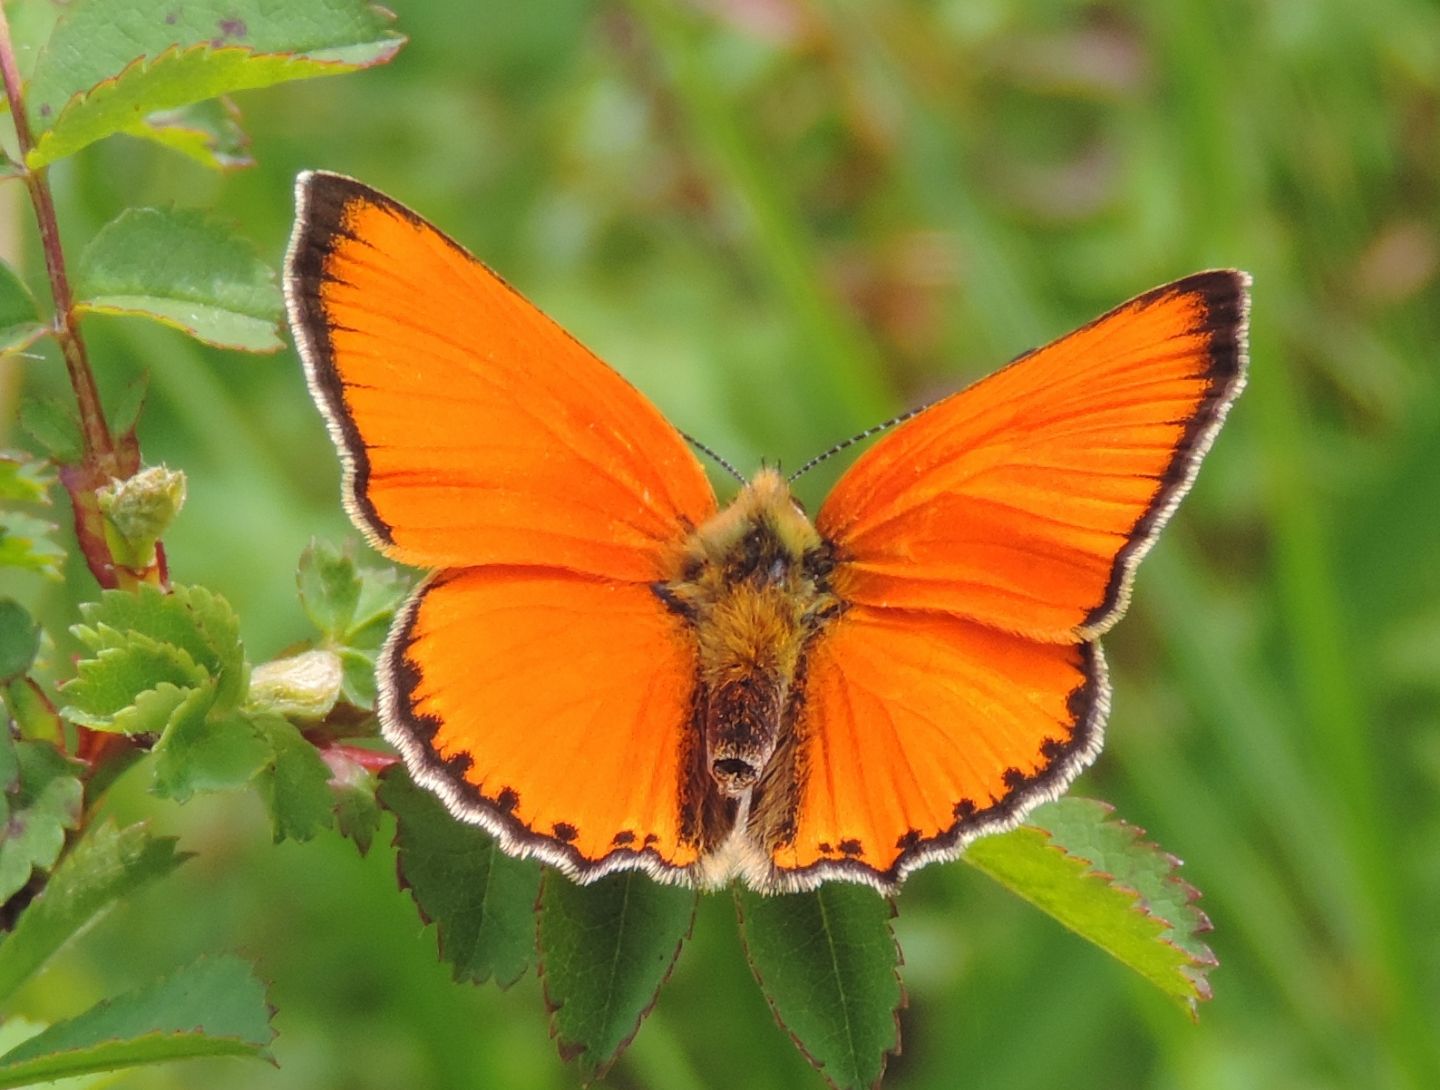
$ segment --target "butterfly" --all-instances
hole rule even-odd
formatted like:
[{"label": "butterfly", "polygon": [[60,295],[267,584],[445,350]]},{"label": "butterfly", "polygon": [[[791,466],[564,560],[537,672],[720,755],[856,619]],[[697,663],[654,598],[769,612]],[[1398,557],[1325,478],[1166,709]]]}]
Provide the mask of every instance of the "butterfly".
[{"label": "butterfly", "polygon": [[582,882],[630,867],[662,880],[713,889],[737,880],[763,892],[801,891],[838,878],[892,891],[919,866],[956,857],[975,837],[1012,827],[1040,802],[1056,797],[1099,752],[1110,695],[1099,639],[1125,612],[1136,567],[1183,496],[1244,382],[1249,277],[1235,270],[1204,271],[1150,291],[897,424],[856,460],[810,520],[776,468],[761,468],[723,508],[685,437],[638,391],[444,233],[393,199],[342,175],[308,171],[297,179],[297,215],[284,275],[289,317],[311,391],[343,460],[345,504],[354,523],[384,556],[430,572],[398,611],[378,664],[378,719],[415,779],[515,856],[534,856]]}]

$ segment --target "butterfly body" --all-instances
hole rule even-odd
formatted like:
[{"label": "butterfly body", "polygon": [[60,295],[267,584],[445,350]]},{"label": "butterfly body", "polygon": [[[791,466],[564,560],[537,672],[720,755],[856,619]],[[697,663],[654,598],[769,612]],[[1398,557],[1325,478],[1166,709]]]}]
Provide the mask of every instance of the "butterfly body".
[{"label": "butterfly body", "polygon": [[378,718],[416,780],[433,790],[458,818],[484,826],[507,852],[538,857],[580,881],[638,868],[661,880],[715,888],[736,879],[765,892],[806,889],[836,878],[892,890],[920,865],[957,856],[974,837],[1008,828],[1060,791],[1098,754],[1110,692],[1098,639],[1124,613],[1135,568],[1186,491],[1244,380],[1248,276],[1230,269],[1199,273],[1152,290],[902,422],[856,460],[810,521],[777,471],[764,468],[723,509],[684,439],[642,395],[449,238],[393,199],[339,175],[304,173],[297,183],[297,223],[287,258],[286,301],[311,390],[342,456],[349,514],[377,550],[431,573],[398,612],[378,665]]}]

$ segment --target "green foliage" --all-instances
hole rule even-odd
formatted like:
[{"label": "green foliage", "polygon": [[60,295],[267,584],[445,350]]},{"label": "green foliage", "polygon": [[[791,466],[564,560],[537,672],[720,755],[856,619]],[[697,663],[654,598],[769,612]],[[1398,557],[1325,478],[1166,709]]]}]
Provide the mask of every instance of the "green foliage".
[{"label": "green foliage", "polygon": [[176,852],[175,838],[154,838],[142,824],[119,829],[107,822],[88,834],[57,868],[0,947],[0,1003],[4,1001],[68,941],[118,901],[173,871],[187,856]]},{"label": "green foliage", "polygon": [[[388,61],[405,41],[389,29],[387,17],[361,0],[336,0],[276,7],[254,0],[221,3],[211,0],[175,5],[164,0],[117,3],[112,0],[81,0],[62,17],[37,60],[29,90],[28,111],[39,138],[26,163],[33,169],[55,162],[108,135],[121,132],[175,146],[196,157],[208,141],[178,135],[170,111],[237,91],[264,87],[289,80],[339,74]],[[227,165],[217,155],[212,165]]]},{"label": "green foliage", "polygon": [[25,608],[11,598],[0,598],[0,684],[7,683],[24,675],[30,668],[40,648],[41,630]]},{"label": "green foliage", "polygon": [[418,787],[398,765],[381,777],[379,801],[395,815],[399,880],[408,888],[424,919],[436,928],[440,957],[451,965],[455,980],[479,983],[492,979],[503,988],[515,983],[535,961],[535,906],[540,887],[540,866],[532,860],[518,860],[500,851],[493,838],[478,828],[455,821],[433,794]]},{"label": "green foliage", "polygon": [[102,1002],[74,1018],[54,1024],[0,1056],[0,1087],[16,1087],[75,1075],[193,1057],[231,1055],[269,1059],[268,1047],[274,1036],[263,986],[247,963],[237,958],[222,957],[199,961],[159,981]]},{"label": "green foliage", "polygon": [[976,841],[965,853],[966,861],[1127,965],[1194,1014],[1196,1001],[1211,998],[1205,973],[1216,964],[1213,953],[1195,936],[1210,925],[1193,903],[1198,894],[1177,877],[1178,861],[1142,839],[1140,830],[1110,819],[1111,807],[1088,799],[1061,799],[1041,808],[1024,827]]},{"label": "green foliage", "polygon": [[254,723],[269,747],[269,759],[256,778],[257,787],[270,812],[276,843],[288,838],[301,841],[308,840],[333,823],[333,798],[328,787],[330,771],[315,749],[290,722],[275,715],[255,716]]},{"label": "green foliage", "polygon": [[312,541],[302,554],[296,577],[301,603],[310,621],[320,633],[322,646],[335,649],[341,668],[341,695],[353,707],[368,709],[374,707],[376,654],[382,645],[392,616],[410,586],[409,578],[393,568],[376,569],[357,566],[348,545],[342,548],[317,539]]},{"label": "green foliage", "polygon": [[0,827],[5,833],[0,839],[0,903],[4,903],[28,884],[33,871],[45,871],[59,858],[68,831],[77,828],[81,815],[82,786],[76,775],[76,766],[47,741],[13,740],[6,731],[0,734]]},{"label": "green foliage", "polygon": [[234,229],[203,212],[189,209],[131,209],[124,211],[95,235],[79,257],[76,274],[77,305],[90,312],[148,317],[184,331],[206,344],[254,352],[272,352],[283,346],[277,330],[284,304],[272,268],[260,259],[252,244],[235,233]]},{"label": "green foliage", "polygon": [[656,883],[642,872],[624,871],[582,886],[550,871],[542,883],[538,911],[538,949],[546,1003],[551,1012],[551,1030],[563,1058],[576,1061],[586,1080],[602,1076],[637,1032],[680,953],[682,943],[691,930],[698,896],[694,891]]},{"label": "green foliage", "polygon": [[52,523],[18,508],[17,504],[42,506],[48,503],[48,477],[43,466],[24,455],[0,453],[0,566],[35,571],[51,578],[57,577],[64,553],[51,537],[56,529]]},{"label": "green foliage", "polygon": [[900,952],[890,928],[891,903],[867,887],[833,883],[810,892],[766,897],[745,891],[736,894],[748,959],[777,1021],[789,1031],[799,1046],[836,1090],[857,1090],[879,1084],[889,1054],[899,1049],[898,1009],[905,1003],[899,976]]},{"label": "green foliage", "polygon": [[28,287],[8,264],[0,261],[0,355],[33,343],[42,329],[36,302]]},{"label": "green foliage", "polygon": [[[208,693],[206,715],[223,716],[235,709],[245,691],[248,675],[239,638],[238,619],[223,598],[202,587],[176,587],[167,595],[152,586],[142,586],[134,592],[106,591],[98,602],[81,605],[82,622],[71,631],[93,654],[77,663],[76,676],[63,690],[69,702],[63,714],[94,729],[133,732],[173,728],[178,698],[169,690],[136,706],[143,695],[163,685]],[[154,717],[163,710],[167,718],[158,726]]]}]

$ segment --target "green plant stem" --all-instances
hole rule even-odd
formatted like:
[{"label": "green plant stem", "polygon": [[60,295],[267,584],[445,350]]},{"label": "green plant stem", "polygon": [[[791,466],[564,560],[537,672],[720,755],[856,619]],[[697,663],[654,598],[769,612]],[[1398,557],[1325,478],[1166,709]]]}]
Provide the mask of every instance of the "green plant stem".
[{"label": "green plant stem", "polygon": [[32,170],[25,163],[34,143],[24,106],[23,90],[4,7],[0,4],[0,71],[17,137],[19,164],[36,216],[55,307],[53,330],[62,353],[79,408],[86,463],[107,476],[116,475],[119,468],[116,448],[108,426],[73,307],[73,297],[68,280],[53,199],[44,168]]}]

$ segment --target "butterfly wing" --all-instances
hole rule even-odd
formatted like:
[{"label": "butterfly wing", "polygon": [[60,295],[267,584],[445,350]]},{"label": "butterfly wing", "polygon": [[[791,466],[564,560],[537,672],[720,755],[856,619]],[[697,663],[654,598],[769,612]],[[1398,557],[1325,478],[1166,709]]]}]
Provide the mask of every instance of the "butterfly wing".
[{"label": "butterfly wing", "polygon": [[1066,642],[1093,637],[1107,629],[1123,611],[1135,567],[1192,482],[1198,465],[1243,383],[1247,277],[1235,271],[1211,271],[1157,288],[920,413],[873,446],[840,481],[817,516],[817,526],[845,560],[836,588],[845,600],[878,606],[943,610],[1036,639]]},{"label": "butterfly wing", "polygon": [[443,572],[428,580],[400,613],[380,663],[381,718],[414,775],[443,798],[452,812],[489,828],[513,854],[534,854],[588,880],[618,867],[641,866],[660,876],[692,864],[697,853],[681,828],[683,770],[690,767],[690,709],[694,648],[678,619],[659,605],[647,585],[605,581],[553,570],[488,566]]},{"label": "butterfly wing", "polygon": [[408,209],[351,178],[307,172],[297,182],[297,220],[287,259],[286,291],[291,321],[311,389],[346,463],[345,493],[352,518],[376,548],[399,562],[430,568],[488,563],[544,565],[629,580],[656,579],[654,543],[673,537],[681,523],[697,524],[714,511],[713,491],[682,437],[641,394],[465,250]]},{"label": "butterfly wing", "polygon": [[536,855],[585,879],[629,865],[674,878],[695,858],[679,824],[695,662],[693,639],[650,589],[691,527],[714,513],[714,494],[684,440],[638,392],[449,238],[395,201],[346,177],[308,172],[297,182],[297,221],[287,260],[286,292],[291,322],[311,389],[345,462],[345,492],[351,517],[376,547],[398,562],[442,570],[425,581],[400,611],[379,664],[379,711],[386,737],[400,749],[413,775],[438,793],[455,814],[490,829],[511,852]]},{"label": "butterfly wing", "polygon": [[791,791],[793,837],[771,852],[783,886],[801,889],[835,875],[888,887],[928,860],[953,857],[976,835],[1010,826],[1038,802],[1058,794],[1098,752],[1109,696],[1097,637],[1123,613],[1135,567],[1191,483],[1201,460],[1243,382],[1247,278],[1239,272],[1206,272],[1147,293],[916,416],[879,442],[843,477],[820,511],[816,525],[836,550],[833,586],[847,608],[812,644],[797,725],[801,740]]}]

